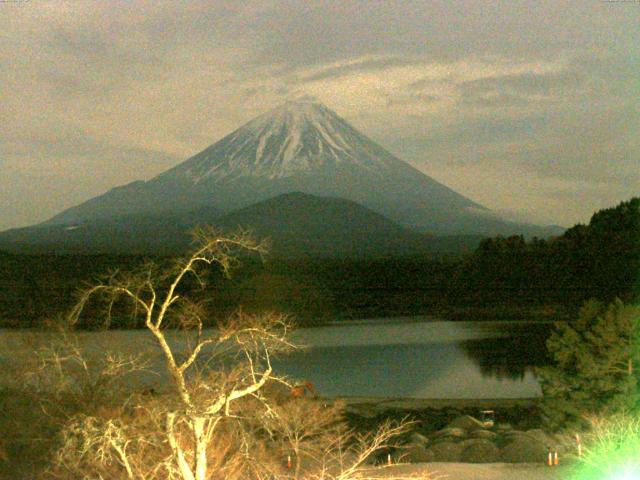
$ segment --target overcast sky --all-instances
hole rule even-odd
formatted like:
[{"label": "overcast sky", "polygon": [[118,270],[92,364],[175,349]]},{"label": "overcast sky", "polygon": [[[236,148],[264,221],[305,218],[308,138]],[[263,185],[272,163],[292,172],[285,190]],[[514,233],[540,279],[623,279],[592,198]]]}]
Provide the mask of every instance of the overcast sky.
[{"label": "overcast sky", "polygon": [[435,1],[387,0],[288,1],[162,0],[1,0],[0,11],[0,229],[32,224],[118,185],[153,176],[195,154],[256,115],[300,94],[311,94],[396,155],[447,186],[512,219],[566,225],[588,221],[593,211],[640,194],[640,0]]}]

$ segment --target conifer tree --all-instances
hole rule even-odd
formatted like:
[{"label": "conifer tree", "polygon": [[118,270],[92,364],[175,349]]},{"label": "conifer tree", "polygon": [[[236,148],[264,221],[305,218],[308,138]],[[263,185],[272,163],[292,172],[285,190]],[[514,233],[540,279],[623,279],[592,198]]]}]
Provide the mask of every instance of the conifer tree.
[{"label": "conifer tree", "polygon": [[538,375],[544,397],[542,405],[544,419],[549,427],[554,428],[586,426],[588,416],[636,410],[640,405],[640,307],[624,305],[619,299],[607,306],[600,302],[592,300],[585,303],[581,309],[577,320],[573,322],[558,322],[554,331],[546,343],[554,365],[539,369]]}]

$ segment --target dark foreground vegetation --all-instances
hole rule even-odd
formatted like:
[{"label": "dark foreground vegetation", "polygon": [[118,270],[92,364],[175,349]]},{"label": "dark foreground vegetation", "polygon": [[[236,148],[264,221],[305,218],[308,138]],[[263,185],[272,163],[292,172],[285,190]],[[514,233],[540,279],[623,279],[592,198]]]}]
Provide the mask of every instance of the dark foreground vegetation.
[{"label": "dark foreground vegetation", "polygon": [[[491,238],[484,240],[474,252],[460,257],[439,257],[429,256],[290,260],[268,257],[264,260],[244,257],[229,281],[224,281],[220,271],[212,271],[208,290],[197,294],[209,298],[219,319],[241,306],[248,311],[273,310],[293,314],[300,325],[313,325],[327,320],[416,315],[438,315],[454,319],[515,319],[568,317],[575,314],[584,301],[593,298],[608,302],[617,297],[628,302],[638,295],[640,280],[640,199],[634,198],[615,207],[596,212],[588,225],[576,225],[557,238],[526,240],[521,236]],[[107,271],[128,270],[146,259],[138,256],[84,255],[23,255],[0,253],[0,320],[3,326],[34,326],[66,311],[75,302],[74,293],[83,282],[92,283]],[[128,328],[137,326],[115,309],[113,326]],[[187,284],[184,291],[191,291],[195,284]],[[150,258],[161,263],[169,261],[164,258]]]},{"label": "dark foreground vegetation", "polygon": [[[261,262],[246,255],[230,281],[224,281],[239,256],[227,246],[260,254],[263,246],[244,236],[220,239],[201,231],[201,248],[182,260],[150,259],[145,263],[134,257],[21,257],[5,254],[2,273],[12,287],[3,289],[3,316],[15,325],[38,325],[40,317],[52,319],[64,309],[72,312],[55,336],[31,343],[11,347],[12,356],[4,358],[5,381],[0,392],[0,428],[11,433],[0,442],[1,473],[12,478],[178,478],[189,480],[212,478],[307,478],[348,480],[357,477],[378,455],[398,451],[393,442],[414,447],[429,435],[428,441],[441,437],[442,425],[448,432],[437,453],[447,457],[467,445],[497,449],[517,459],[538,426],[590,435],[586,417],[596,422],[594,445],[613,427],[632,424],[619,415],[640,412],[640,312],[628,303],[636,295],[640,250],[640,199],[595,214],[589,226],[576,226],[557,239],[525,241],[520,237],[488,239],[472,254],[462,259],[376,259],[355,261],[331,260],[297,263]],[[374,416],[346,410],[340,405],[302,396],[298,386],[272,373],[271,357],[288,351],[288,316],[263,312],[276,309],[309,319],[461,311],[476,305],[489,311],[539,311],[554,317],[561,307],[568,317],[558,323],[547,345],[552,362],[539,371],[544,397],[538,405],[496,409],[501,420],[512,427],[485,434],[493,440],[472,438],[467,433],[473,427],[451,426],[452,417],[474,412],[465,409],[409,412],[410,426],[402,409]],[[75,329],[143,327],[156,348],[156,359],[139,357],[139,345],[132,356],[117,356],[104,349],[94,349],[92,355],[78,347]],[[629,432],[624,429],[615,434],[616,452],[621,452]],[[184,333],[184,347],[167,340],[174,330]],[[418,458],[436,448],[425,443],[413,452]],[[88,283],[78,296],[71,296],[81,278]],[[130,379],[140,375],[154,379],[152,386]],[[163,377],[149,371],[149,363],[162,366]],[[95,279],[108,266],[121,270]],[[215,331],[202,330],[213,319],[219,322]],[[636,453],[638,441],[626,449]],[[240,304],[245,309],[228,316]]]},{"label": "dark foreground vegetation", "polygon": [[[12,347],[1,356],[3,371],[0,398],[5,408],[0,413],[0,424],[8,433],[0,442],[0,473],[27,478],[169,479],[194,480],[288,479],[347,480],[358,478],[376,451],[390,447],[392,439],[407,431],[406,422],[384,424],[374,431],[362,435],[346,426],[342,405],[305,398],[305,384],[301,388],[273,372],[272,358],[295,348],[288,339],[290,324],[286,315],[272,313],[250,314],[240,311],[217,324],[216,330],[203,331],[203,318],[207,318],[208,302],[188,297],[180,287],[189,280],[204,289],[206,275],[211,266],[223,273],[233,268],[238,252],[260,254],[264,245],[245,235],[221,237],[205,229],[196,233],[197,244],[188,255],[169,264],[147,263],[131,271],[115,273],[83,289],[69,315],[52,330],[14,336]],[[130,353],[82,342],[75,330],[87,319],[100,318],[103,328],[110,328],[113,306],[121,308],[127,303],[129,314],[141,320],[148,342],[131,346]],[[106,340],[107,335],[96,335],[98,343]]]}]

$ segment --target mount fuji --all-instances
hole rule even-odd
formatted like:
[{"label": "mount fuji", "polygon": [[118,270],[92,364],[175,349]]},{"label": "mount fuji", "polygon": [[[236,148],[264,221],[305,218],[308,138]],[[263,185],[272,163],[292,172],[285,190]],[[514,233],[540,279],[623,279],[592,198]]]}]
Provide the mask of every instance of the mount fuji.
[{"label": "mount fuji", "polygon": [[[388,254],[401,250],[400,243],[410,251],[433,250],[438,244],[432,235],[465,235],[464,248],[482,236],[501,234],[518,234],[548,236],[558,233],[558,228],[516,224],[501,220],[489,210],[431,178],[398,158],[358,131],[335,113],[314,99],[306,97],[282,105],[254,119],[194,156],[148,181],[138,181],[119,187],[62,212],[40,225],[0,233],[0,247],[12,250],[51,251],[172,251],[188,245],[187,230],[198,224],[211,224],[224,228],[244,227],[280,240],[282,245],[294,246],[296,256],[304,250],[322,252],[326,255],[342,255],[355,251],[352,245],[362,245],[362,253],[375,252]],[[364,245],[366,239],[380,244]]]},{"label": "mount fuji", "polygon": [[356,202],[381,214],[400,224],[435,234],[477,234],[522,233],[531,227],[503,221],[487,209],[429,177],[398,158],[358,131],[335,113],[313,98],[305,97],[284,104],[256,118],[184,162],[146,182],[138,181],[114,189],[54,216],[46,224],[74,224],[134,214],[155,214],[185,212],[205,206],[217,208],[223,214],[284,193],[301,192],[316,195],[342,198]]}]

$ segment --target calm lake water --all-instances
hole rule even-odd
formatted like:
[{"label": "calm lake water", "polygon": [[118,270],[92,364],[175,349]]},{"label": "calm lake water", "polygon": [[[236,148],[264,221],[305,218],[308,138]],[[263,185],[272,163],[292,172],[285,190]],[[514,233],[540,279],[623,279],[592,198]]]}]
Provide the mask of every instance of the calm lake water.
[{"label": "calm lake water", "polygon": [[294,378],[311,380],[322,396],[363,396],[417,398],[532,398],[542,394],[531,367],[544,361],[544,342],[549,330],[549,324],[525,322],[469,322],[425,321],[419,317],[400,321],[376,320],[299,330],[293,339],[309,347],[276,362],[276,368]]},{"label": "calm lake water", "polygon": [[[417,317],[401,319],[382,319],[352,322],[298,330],[293,333],[292,340],[305,348],[274,361],[275,370],[294,379],[312,381],[320,396],[362,396],[406,398],[529,398],[539,396],[541,392],[531,367],[544,362],[544,343],[550,324],[527,322],[448,322]],[[148,331],[82,332],[78,334],[79,343],[91,353],[101,355],[106,351],[119,351],[125,354],[158,351]],[[20,353],[28,355],[33,347],[21,341],[22,331],[0,330],[0,363],[19,361]],[[48,334],[36,334],[44,344],[49,344]]]}]

